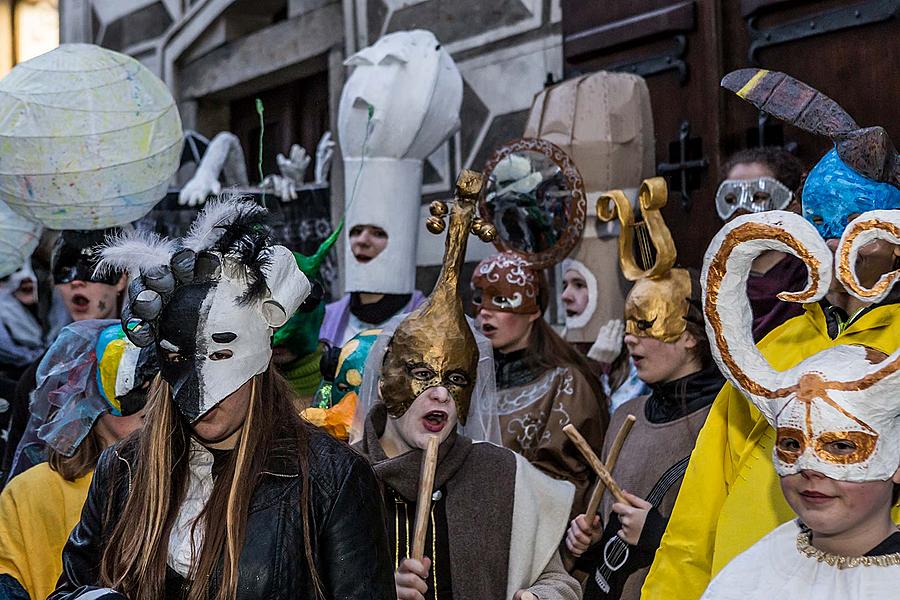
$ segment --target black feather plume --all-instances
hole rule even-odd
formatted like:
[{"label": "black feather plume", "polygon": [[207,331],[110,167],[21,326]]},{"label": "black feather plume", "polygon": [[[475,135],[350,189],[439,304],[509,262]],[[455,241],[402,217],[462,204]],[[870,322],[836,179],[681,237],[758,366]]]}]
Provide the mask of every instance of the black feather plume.
[{"label": "black feather plume", "polygon": [[233,221],[226,226],[221,236],[212,247],[224,256],[238,262],[247,270],[247,291],[238,299],[238,304],[249,304],[266,296],[268,290],[263,269],[268,267],[271,259],[266,249],[273,244],[268,211],[255,203],[243,201],[238,208]]}]

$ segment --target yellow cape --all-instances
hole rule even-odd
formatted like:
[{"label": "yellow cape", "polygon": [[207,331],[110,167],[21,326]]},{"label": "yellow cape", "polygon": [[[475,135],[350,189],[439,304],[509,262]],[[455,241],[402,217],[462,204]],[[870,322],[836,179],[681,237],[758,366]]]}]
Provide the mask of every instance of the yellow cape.
[{"label": "yellow cape", "polygon": [[[738,391],[727,383],[715,400],[705,424],[700,432],[668,526],[642,590],[641,600],[695,600],[701,596],[713,576],[731,560],[778,526],[796,517],[784,499],[772,461],[774,432],[760,412]],[[900,304],[874,308],[856,320],[833,340],[828,335],[825,317],[819,304],[805,305],[805,312],[775,329],[759,343],[759,349],[775,368],[785,369],[826,348],[843,344],[861,344],[891,354],[900,344],[900,328],[892,324],[900,322]],[[900,522],[900,509],[894,508],[894,520]]]},{"label": "yellow cape", "polygon": [[46,463],[41,463],[13,478],[0,495],[0,575],[6,574],[17,580],[32,598],[45,598],[53,592],[62,570],[61,553],[70,533],[79,520],[92,478],[92,472],[73,482],[66,481]]}]

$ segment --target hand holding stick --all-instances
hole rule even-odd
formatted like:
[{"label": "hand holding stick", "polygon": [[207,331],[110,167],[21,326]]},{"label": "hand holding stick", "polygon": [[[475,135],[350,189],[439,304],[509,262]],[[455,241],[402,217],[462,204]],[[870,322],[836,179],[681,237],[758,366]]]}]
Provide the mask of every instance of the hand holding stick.
[{"label": "hand holding stick", "polygon": [[[607,470],[612,473],[616,464],[619,453],[636,420],[634,415],[629,414],[618,431],[611,447],[609,455],[605,464]],[[591,496],[586,513],[590,522],[597,512],[602,496],[606,489],[606,485],[602,479],[598,479]]]},{"label": "hand holding stick", "polygon": [[428,440],[426,449],[422,460],[417,501],[413,542],[411,558],[421,561],[423,557],[429,515],[431,510],[431,505],[436,465],[438,457],[439,437],[433,434]]},{"label": "hand holding stick", "polygon": [[607,468],[597,456],[588,443],[573,425],[569,424],[562,428],[564,432],[583,455],[599,478],[618,502],[628,503],[624,496],[620,487],[615,481]]}]

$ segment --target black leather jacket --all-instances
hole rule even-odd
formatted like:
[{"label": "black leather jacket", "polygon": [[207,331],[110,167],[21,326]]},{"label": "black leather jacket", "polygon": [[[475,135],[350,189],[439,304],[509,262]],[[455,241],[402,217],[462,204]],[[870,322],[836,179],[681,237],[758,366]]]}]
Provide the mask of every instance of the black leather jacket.
[{"label": "black leather jacket", "polygon": [[[326,599],[396,599],[395,589],[380,491],[372,469],[361,456],[323,432],[311,429],[309,451],[310,493],[310,535],[316,568],[323,585]],[[299,464],[295,445],[284,444],[284,448],[270,456],[262,479],[251,499],[245,542],[240,558],[237,600],[313,599],[315,595],[311,586],[303,542],[304,531],[301,517]],[[134,450],[122,445],[106,450],[99,460],[82,514],[63,551],[63,571],[51,600],[74,600],[91,591],[97,593],[99,582],[99,565],[103,547],[114,525],[103,517],[111,513],[109,520],[129,517],[122,514],[130,485],[109,486],[114,482],[130,482],[134,461]],[[181,598],[187,595],[178,577],[170,568],[166,598]],[[221,574],[221,566],[212,574],[210,590],[214,591]],[[118,593],[97,597],[122,598]],[[116,502],[109,513],[107,505],[109,501]]]}]

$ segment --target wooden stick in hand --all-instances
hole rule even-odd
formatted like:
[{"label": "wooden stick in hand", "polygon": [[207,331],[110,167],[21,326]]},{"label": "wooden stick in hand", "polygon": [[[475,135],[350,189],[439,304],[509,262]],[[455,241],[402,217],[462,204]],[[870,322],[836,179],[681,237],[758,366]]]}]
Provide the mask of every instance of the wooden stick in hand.
[{"label": "wooden stick in hand", "polygon": [[[636,420],[635,415],[629,414],[618,431],[611,447],[609,455],[605,464],[607,470],[612,473],[616,464],[619,453]],[[602,496],[606,489],[606,485],[602,479],[598,479],[591,496],[586,513],[590,522],[597,512]]]},{"label": "wooden stick in hand", "polygon": [[431,506],[435,473],[438,457],[439,437],[433,434],[428,440],[426,449],[422,461],[419,483],[412,550],[412,558],[421,562],[424,555],[424,549]]},{"label": "wooden stick in hand", "polygon": [[606,486],[618,502],[629,504],[623,494],[621,489],[615,481],[607,468],[600,460],[587,442],[580,433],[573,425],[569,424],[562,428],[564,432],[583,455],[597,475]]}]

